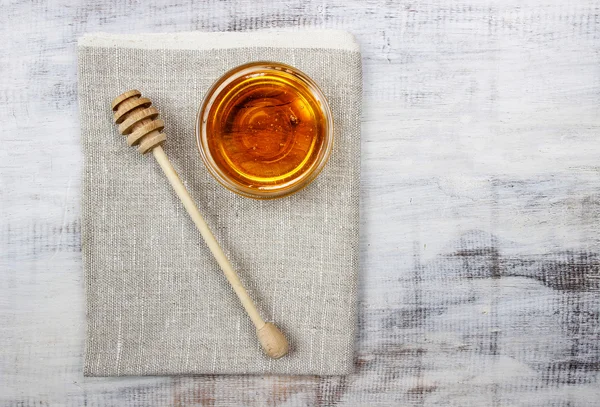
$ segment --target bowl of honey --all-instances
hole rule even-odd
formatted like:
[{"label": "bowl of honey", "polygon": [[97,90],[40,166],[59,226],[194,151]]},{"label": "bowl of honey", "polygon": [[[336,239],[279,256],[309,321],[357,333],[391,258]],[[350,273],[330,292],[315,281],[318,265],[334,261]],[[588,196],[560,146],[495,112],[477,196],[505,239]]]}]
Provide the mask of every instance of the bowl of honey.
[{"label": "bowl of honey", "polygon": [[221,184],[230,190],[243,196],[259,199],[269,199],[283,197],[299,191],[315,179],[327,162],[333,146],[333,121],[331,111],[323,93],[312,79],[296,68],[281,63],[260,61],[241,65],[227,72],[210,88],[198,112],[196,134],[199,151],[207,169]]}]

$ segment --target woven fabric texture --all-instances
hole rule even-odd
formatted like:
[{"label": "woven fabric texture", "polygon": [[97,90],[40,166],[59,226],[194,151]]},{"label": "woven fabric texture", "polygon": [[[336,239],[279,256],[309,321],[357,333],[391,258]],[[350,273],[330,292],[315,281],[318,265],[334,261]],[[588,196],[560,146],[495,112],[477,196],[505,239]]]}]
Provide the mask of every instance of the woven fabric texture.
[{"label": "woven fabric texture", "polygon": [[[82,193],[82,234],[87,313],[87,327],[84,375],[91,376],[190,374],[346,374],[352,371],[356,321],[359,224],[361,53],[338,49],[263,47],[198,50],[160,48],[160,36],[155,36],[156,50],[125,47],[79,46],[79,96],[84,166]],[[312,185],[292,196],[267,202],[240,197],[220,186],[206,171],[196,148],[195,131],[196,113],[206,91],[217,78],[233,67],[254,60],[270,60],[290,64],[304,71],[320,85],[333,111],[336,139],[329,163]],[[166,125],[167,142],[163,147],[264,318],[276,322],[289,339],[292,352],[276,362],[263,355],[252,324],[152,155],[143,156],[128,146],[112,122],[111,100],[130,88],[137,88],[157,106]]]}]

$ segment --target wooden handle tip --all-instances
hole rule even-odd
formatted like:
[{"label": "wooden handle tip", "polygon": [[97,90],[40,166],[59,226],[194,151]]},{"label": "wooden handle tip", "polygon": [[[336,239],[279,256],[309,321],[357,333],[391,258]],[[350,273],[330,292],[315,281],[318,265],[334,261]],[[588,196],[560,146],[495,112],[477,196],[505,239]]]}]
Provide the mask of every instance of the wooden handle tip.
[{"label": "wooden handle tip", "polygon": [[272,323],[268,322],[259,329],[257,329],[257,336],[266,354],[271,358],[278,359],[286,355],[289,350],[289,345],[287,340],[281,331]]}]

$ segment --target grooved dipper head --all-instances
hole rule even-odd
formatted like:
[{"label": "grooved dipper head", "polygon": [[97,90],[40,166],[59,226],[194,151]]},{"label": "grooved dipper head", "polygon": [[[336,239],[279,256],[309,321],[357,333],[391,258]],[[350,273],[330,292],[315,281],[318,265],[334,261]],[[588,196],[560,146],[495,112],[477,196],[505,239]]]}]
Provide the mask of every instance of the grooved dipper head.
[{"label": "grooved dipper head", "polygon": [[127,136],[127,141],[130,146],[139,145],[138,150],[143,154],[147,153],[157,146],[161,145],[166,141],[166,136],[161,132],[164,127],[164,122],[157,118],[159,114],[158,110],[150,105],[153,103],[148,99],[141,96],[141,92],[137,90],[130,90],[116,97],[112,103],[112,109],[114,112],[114,122],[119,125],[118,128],[120,133]]}]

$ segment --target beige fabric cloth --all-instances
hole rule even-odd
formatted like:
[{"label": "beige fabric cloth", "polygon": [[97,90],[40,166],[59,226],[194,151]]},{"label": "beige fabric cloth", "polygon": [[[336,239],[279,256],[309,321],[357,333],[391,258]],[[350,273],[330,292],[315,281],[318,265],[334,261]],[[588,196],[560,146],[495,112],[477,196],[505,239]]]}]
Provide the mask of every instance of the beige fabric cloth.
[{"label": "beige fabric cloth", "polygon": [[[79,97],[84,158],[82,217],[83,252],[87,310],[87,331],[85,355],[85,376],[102,376],[222,373],[226,374],[255,373],[332,375],[352,372],[356,320],[359,226],[361,60],[357,45],[349,34],[334,31],[314,33],[201,33],[122,36],[101,34],[85,36],[79,43]],[[332,108],[335,125],[335,146],[326,168],[309,187],[292,196],[270,201],[258,201],[238,196],[220,186],[206,171],[196,149],[194,128],[197,110],[208,87],[229,68],[254,60],[272,60],[290,64],[306,72],[320,85]],[[116,95],[135,87],[154,102],[166,124],[167,143],[163,147],[266,320],[276,321],[291,342],[291,354],[276,362],[263,355],[252,324],[151,154],[143,157],[133,148],[128,147],[112,122],[110,102]]]}]

